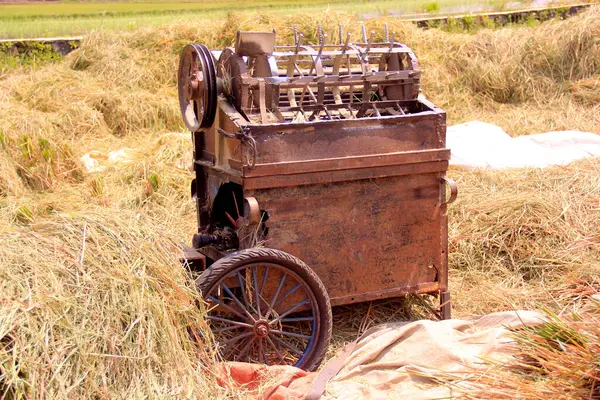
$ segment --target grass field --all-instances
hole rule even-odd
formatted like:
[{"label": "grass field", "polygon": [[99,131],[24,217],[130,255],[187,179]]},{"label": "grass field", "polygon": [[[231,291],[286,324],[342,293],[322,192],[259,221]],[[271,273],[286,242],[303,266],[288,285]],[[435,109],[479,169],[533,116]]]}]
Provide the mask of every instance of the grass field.
[{"label": "grass field", "polygon": [[[290,43],[293,23],[302,32],[313,32],[318,22],[330,33],[343,23],[345,31],[360,24],[354,13],[331,12],[293,15],[239,14],[195,24],[186,21],[128,32],[98,30],[85,35],[80,48],[63,59],[34,68],[14,68],[0,78],[0,398],[94,399],[103,398],[244,398],[218,388],[211,372],[215,361],[207,346],[210,336],[193,282],[178,263],[181,242],[188,243],[196,227],[195,202],[189,198],[191,137],[182,126],[175,84],[179,53],[185,44],[196,41],[217,49],[232,43],[236,30],[277,30],[279,41]],[[591,159],[555,168],[500,171],[451,169],[449,174],[461,188],[458,200],[449,209],[450,281],[456,318],[512,309],[548,310],[560,316],[557,322],[519,338],[524,360],[519,371],[491,368],[481,380],[498,389],[490,392],[490,398],[555,399],[599,399],[600,309],[590,298],[600,290],[600,159]],[[414,50],[423,69],[422,86],[424,95],[447,111],[449,125],[477,119],[496,124],[514,136],[558,130],[581,130],[600,134],[600,7],[566,20],[465,33],[423,30],[392,17],[367,20],[367,27],[380,33],[385,22]],[[358,334],[359,327],[389,319],[421,316],[406,301],[391,305],[335,310],[334,350]],[[93,150],[103,152],[130,148],[131,162],[94,173],[86,172],[79,157]],[[203,338],[194,341],[190,331]]]},{"label": "grass field", "polygon": [[[78,35],[94,29],[134,30],[144,26],[154,26],[185,19],[193,23],[200,19],[211,19],[223,17],[230,12],[259,12],[280,15],[292,12],[313,12],[317,14],[328,10],[354,13],[359,19],[381,16],[406,14],[431,11],[436,12],[465,12],[504,9],[507,5],[513,8],[529,4],[528,0],[512,2],[505,0],[378,0],[373,1],[359,0],[309,0],[298,2],[287,0],[254,0],[243,2],[228,0],[209,0],[200,2],[87,2],[83,3],[63,2],[40,4],[0,4],[0,38],[35,37],[69,35]],[[544,1],[545,5],[552,1]]]}]

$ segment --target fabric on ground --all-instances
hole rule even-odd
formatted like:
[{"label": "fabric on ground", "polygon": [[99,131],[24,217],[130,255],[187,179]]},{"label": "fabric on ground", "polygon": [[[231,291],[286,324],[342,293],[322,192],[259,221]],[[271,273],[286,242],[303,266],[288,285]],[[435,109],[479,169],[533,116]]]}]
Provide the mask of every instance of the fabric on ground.
[{"label": "fabric on ground", "polygon": [[[539,313],[527,311],[509,311],[496,313],[466,320],[400,322],[383,326],[360,341],[345,362],[343,368],[329,383],[323,399],[388,399],[392,398],[425,399],[454,398],[466,390],[478,390],[474,382],[470,380],[490,367],[490,363],[509,363],[516,349],[512,330],[543,324],[544,318]],[[218,372],[222,386],[245,391],[243,397],[275,400],[304,398],[318,373],[307,373],[294,367],[266,366],[242,363],[228,363]],[[453,381],[454,385],[450,386],[443,382]]]},{"label": "fabric on ground", "polygon": [[83,155],[80,159],[85,168],[89,172],[99,172],[105,170],[109,164],[110,165],[126,164],[132,162],[132,157],[133,149],[124,148],[104,154],[98,151],[92,151]]},{"label": "fabric on ground", "polygon": [[308,391],[316,375],[291,366],[269,366],[238,362],[229,362],[225,364],[222,364],[216,372],[219,385],[236,392],[240,392],[240,396],[245,399],[284,400],[303,399]]},{"label": "fabric on ground", "polygon": [[566,165],[574,161],[589,157],[600,157],[600,135],[588,132],[572,131],[564,131],[522,136],[513,138],[496,125],[478,121],[474,121],[466,123],[447,127],[447,147],[451,149],[451,157],[450,164],[466,168],[486,168],[495,169],[518,168],[542,168],[554,165]]}]

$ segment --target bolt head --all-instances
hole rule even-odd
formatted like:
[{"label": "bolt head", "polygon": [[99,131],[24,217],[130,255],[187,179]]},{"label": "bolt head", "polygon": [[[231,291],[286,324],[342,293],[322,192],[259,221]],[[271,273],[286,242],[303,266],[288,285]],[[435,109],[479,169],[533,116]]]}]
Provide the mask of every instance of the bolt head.
[{"label": "bolt head", "polygon": [[255,327],[255,332],[258,337],[267,337],[269,333],[269,328],[267,323],[263,321],[259,321],[259,322]]}]

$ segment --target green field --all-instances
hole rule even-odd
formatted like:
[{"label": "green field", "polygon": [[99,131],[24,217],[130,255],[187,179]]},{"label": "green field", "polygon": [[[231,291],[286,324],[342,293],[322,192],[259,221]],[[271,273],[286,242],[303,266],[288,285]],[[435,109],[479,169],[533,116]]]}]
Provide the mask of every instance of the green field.
[{"label": "green field", "polygon": [[195,20],[220,18],[231,12],[261,12],[273,14],[289,14],[297,11],[321,13],[326,10],[349,12],[362,19],[390,15],[396,15],[426,12],[462,12],[504,9],[509,4],[514,7],[520,4],[526,6],[526,2],[507,2],[508,0],[380,0],[373,1],[359,0],[305,0],[298,2],[287,0],[252,0],[241,3],[233,0],[210,0],[191,2],[91,2],[87,3],[71,2],[60,2],[45,4],[0,4],[0,38],[41,37],[82,34],[94,29],[134,30],[143,26],[155,26],[184,19]]}]

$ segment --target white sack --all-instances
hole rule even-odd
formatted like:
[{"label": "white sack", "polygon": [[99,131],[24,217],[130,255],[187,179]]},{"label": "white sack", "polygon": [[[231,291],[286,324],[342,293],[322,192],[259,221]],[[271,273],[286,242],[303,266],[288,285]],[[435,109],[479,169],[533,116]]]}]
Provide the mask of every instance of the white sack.
[{"label": "white sack", "polygon": [[451,149],[451,157],[450,164],[467,168],[489,168],[494,169],[517,168],[541,168],[553,165],[565,165],[579,159],[590,157],[600,157],[600,136],[593,133],[574,131],[551,132],[512,138],[498,126],[480,121],[474,121],[448,127],[447,132],[447,147]]}]

